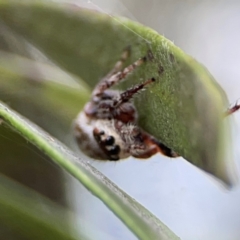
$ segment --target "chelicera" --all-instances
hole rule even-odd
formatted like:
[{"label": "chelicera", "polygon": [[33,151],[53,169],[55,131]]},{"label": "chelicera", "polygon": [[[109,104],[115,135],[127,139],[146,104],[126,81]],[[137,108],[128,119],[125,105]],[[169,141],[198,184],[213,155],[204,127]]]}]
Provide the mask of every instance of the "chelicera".
[{"label": "chelicera", "polygon": [[[97,84],[92,93],[90,101],[85,106],[82,112],[78,115],[74,125],[74,133],[80,149],[89,156],[95,159],[116,161],[122,159],[132,156],[136,158],[148,158],[159,152],[166,156],[174,158],[179,156],[177,153],[166,146],[154,137],[146,132],[137,125],[138,118],[137,111],[131,99],[148,85],[154,84],[155,79],[151,78],[140,84],[134,86],[122,92],[110,89],[111,87],[125,79],[136,68],[144,63],[147,58],[145,57],[139,59],[127,67],[123,68],[123,64],[129,55],[129,47],[123,53],[120,59],[115,65],[113,69]],[[236,105],[226,111],[224,115],[226,116],[231,114],[240,108],[240,104],[234,104]]]},{"label": "chelicera", "polygon": [[102,160],[111,160],[115,161],[132,156],[139,158],[148,158],[157,153],[158,152],[170,157],[177,157],[178,154],[141,129],[137,124],[138,117],[136,108],[131,101],[134,96],[148,85],[154,84],[155,79],[151,78],[140,84],[134,86],[123,92],[110,89],[111,87],[125,79],[134,69],[142,64],[146,61],[146,57],[140,58],[132,64],[125,68],[122,67],[129,54],[129,48],[123,52],[120,60],[115,65],[111,72],[106,75],[97,85],[92,92],[91,100],[86,104],[83,111],[78,116],[75,122],[75,136],[81,150],[91,157]]}]

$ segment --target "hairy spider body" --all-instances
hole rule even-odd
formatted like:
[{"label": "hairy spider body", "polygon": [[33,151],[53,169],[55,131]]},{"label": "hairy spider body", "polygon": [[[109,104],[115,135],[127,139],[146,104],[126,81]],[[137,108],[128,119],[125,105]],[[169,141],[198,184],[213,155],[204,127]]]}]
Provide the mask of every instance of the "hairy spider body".
[{"label": "hairy spider body", "polygon": [[[179,155],[152,136],[141,129],[137,124],[138,117],[136,108],[132,102],[130,101],[136,93],[140,92],[147,85],[151,84],[155,81],[154,77],[140,84],[136,85],[123,92],[108,89],[121,81],[138,66],[146,61],[146,57],[140,59],[127,67],[122,69],[124,61],[126,60],[129,54],[129,49],[123,52],[120,60],[115,65],[112,71],[98,83],[93,91],[91,99],[85,106],[83,111],[78,116],[75,122],[74,129],[75,136],[79,146],[79,148],[89,156],[101,160],[110,160],[114,161],[132,156],[139,158],[148,158],[159,152],[169,157],[178,157]],[[240,109],[240,106],[237,102],[234,106],[225,111],[224,116],[230,115]]]},{"label": "hairy spider body", "polygon": [[152,136],[142,130],[137,124],[138,117],[137,115],[137,111],[133,103],[130,101],[134,95],[143,89],[146,85],[151,84],[156,80],[153,78],[149,79],[143,83],[134,86],[123,92],[108,89],[112,86],[118,83],[122,80],[138,66],[145,62],[146,58],[141,58],[126,68],[122,69],[123,62],[127,59],[130,51],[126,50],[111,72],[104,78],[100,81],[93,91],[91,101],[86,104],[83,111],[78,116],[75,122],[75,136],[81,150],[91,157],[103,160],[112,160],[114,161],[132,156],[139,158],[148,158],[157,153],[160,152],[170,157],[176,157],[179,155],[157,140]]}]

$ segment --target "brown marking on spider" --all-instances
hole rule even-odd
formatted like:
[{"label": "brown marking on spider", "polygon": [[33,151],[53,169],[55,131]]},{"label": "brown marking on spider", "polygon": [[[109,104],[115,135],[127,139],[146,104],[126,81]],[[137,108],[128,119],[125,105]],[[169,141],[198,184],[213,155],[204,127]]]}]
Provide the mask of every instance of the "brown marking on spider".
[{"label": "brown marking on spider", "polygon": [[122,67],[128,57],[130,52],[128,47],[123,53],[120,59],[115,65],[113,69],[99,82],[93,91],[91,99],[85,106],[83,111],[78,116],[75,122],[75,135],[80,149],[88,155],[96,159],[117,161],[117,160],[133,156],[137,158],[148,158],[159,152],[170,157],[176,157],[179,155],[167,147],[152,136],[141,129],[137,124],[138,117],[136,109],[134,105],[131,101],[133,97],[147,86],[153,84],[155,79],[151,78],[140,84],[138,84],[122,92],[109,89],[109,88],[125,79],[136,68],[144,63],[147,59],[147,57],[140,58],[132,64],[125,68]]}]

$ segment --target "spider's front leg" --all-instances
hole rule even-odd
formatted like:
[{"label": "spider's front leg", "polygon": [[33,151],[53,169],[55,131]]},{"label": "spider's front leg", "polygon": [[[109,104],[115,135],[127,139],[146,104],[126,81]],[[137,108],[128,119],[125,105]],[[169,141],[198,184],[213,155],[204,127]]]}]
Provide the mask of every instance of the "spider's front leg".
[{"label": "spider's front leg", "polygon": [[123,52],[120,58],[116,63],[112,70],[99,82],[102,82],[109,78],[111,76],[115,74],[123,68],[123,65],[125,62],[129,57],[130,56],[131,48],[129,45]]},{"label": "spider's front leg", "polygon": [[129,74],[138,66],[139,66],[146,61],[146,57],[141,58],[136,61],[132,64],[125,68],[121,70],[124,62],[129,55],[129,48],[123,52],[121,59],[115,64],[115,66],[112,71],[97,84],[93,91],[91,101],[85,105],[84,110],[87,116],[102,119],[113,118],[114,102],[119,96],[119,92],[115,90],[109,90],[110,87],[118,83],[122,80]]},{"label": "spider's front leg", "polygon": [[134,96],[134,95],[138,93],[142,90],[143,90],[145,86],[154,82],[155,82],[155,78],[151,78],[140,84],[138,84],[134,86],[133,87],[128,89],[120,94],[118,98],[114,99],[114,108],[117,108],[123,104],[130,101]]},{"label": "spider's front leg", "polygon": [[165,145],[152,136],[143,131],[138,127],[133,125],[131,129],[127,126],[126,125],[125,130],[121,131],[122,137],[125,141],[129,147],[129,151],[131,155],[132,156],[137,158],[144,159],[149,158],[157,153],[160,153],[168,157],[172,158],[179,157],[179,155],[171,149],[169,148]]},{"label": "spider's front leg", "polygon": [[153,146],[157,148],[157,152],[162,154],[166,156],[172,158],[179,157],[181,156],[176,153],[176,152],[169,148],[154,137],[149,135],[150,134],[144,133],[144,136],[146,144],[151,148],[151,145],[153,148]]},{"label": "spider's front leg", "polygon": [[94,90],[92,94],[93,100],[96,99],[96,100],[108,89],[114,85],[118,83],[122,80],[126,78],[127,74],[128,75],[135,70],[134,69],[142,64],[146,61],[146,57],[143,57],[139,59],[130,65],[125,68],[121,70],[123,63],[128,57],[129,55],[129,50],[126,50],[122,55],[121,59],[118,61],[112,71],[98,83]]}]

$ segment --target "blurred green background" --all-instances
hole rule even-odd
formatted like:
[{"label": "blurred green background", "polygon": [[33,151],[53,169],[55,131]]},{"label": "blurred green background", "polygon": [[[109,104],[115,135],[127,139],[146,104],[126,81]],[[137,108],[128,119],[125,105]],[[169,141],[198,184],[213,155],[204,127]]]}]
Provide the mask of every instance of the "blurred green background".
[{"label": "blurred green background", "polygon": [[[133,159],[115,164],[109,163],[90,162],[100,170],[120,187],[153,212],[179,236],[185,240],[199,239],[210,240],[236,240],[240,238],[240,209],[239,205],[240,195],[239,185],[228,191],[212,178],[203,173],[183,160],[172,161],[162,156],[157,156],[148,161],[138,161]],[[63,1],[98,10],[111,14],[122,15],[142,23],[156,30],[206,66],[227,93],[232,104],[240,95],[239,75],[240,53],[240,34],[237,30],[240,26],[240,4],[238,0],[222,1],[182,1],[176,0],[166,1],[157,0],[109,1],[77,1]],[[88,225],[94,226],[98,235],[96,239],[137,239],[126,228],[102,203],[83,188],[73,179],[68,177],[43,154],[2,123],[0,127],[0,145],[1,159],[1,173],[38,192],[67,209],[74,211],[76,215],[65,220],[77,228],[89,233]],[[54,82],[28,81],[26,85],[10,95],[4,96],[4,86],[7,82],[1,84],[1,90],[2,98],[12,107],[21,109],[26,112],[26,116],[33,120],[68,145],[75,149],[74,143],[71,142],[71,126],[77,107],[81,108],[87,98],[89,89],[83,84],[78,84],[69,77],[57,90],[64,96],[64,100],[52,101],[46,97],[55,94],[44,91],[44,85],[49,84],[55,89]],[[48,63],[48,60],[37,51],[23,41],[19,47],[15,41],[19,41],[18,37],[6,43],[6,36],[1,36],[0,41],[1,49],[7,50],[29,56],[26,52],[31,52],[31,58]],[[239,169],[239,150],[238,146],[239,138],[240,114],[235,114],[233,129],[234,157]],[[7,229],[4,223],[0,229],[0,239],[25,239],[17,230]],[[75,106],[70,106],[69,112],[61,112],[61,107],[67,98],[71,102],[71,96],[80,97]],[[61,70],[57,71],[54,66],[49,71],[52,79],[62,80],[67,78]],[[33,112],[37,105],[53,104],[51,112]],[[28,94],[28,87],[31,87],[31,94],[35,94],[37,100],[27,104],[31,110],[26,109],[25,101],[29,101]],[[0,30],[5,34],[11,34],[6,27],[0,23]],[[52,119],[52,121],[45,122],[45,114],[48,114],[47,119]],[[25,161],[29,162],[31,158],[31,164],[26,168]],[[28,76],[36,76],[34,69]],[[47,208],[48,204],[42,204],[43,208]],[[38,99],[45,99],[39,103]],[[45,179],[41,178],[44,172]],[[28,116],[28,112],[34,114]],[[23,44],[27,50],[23,49]]]}]

